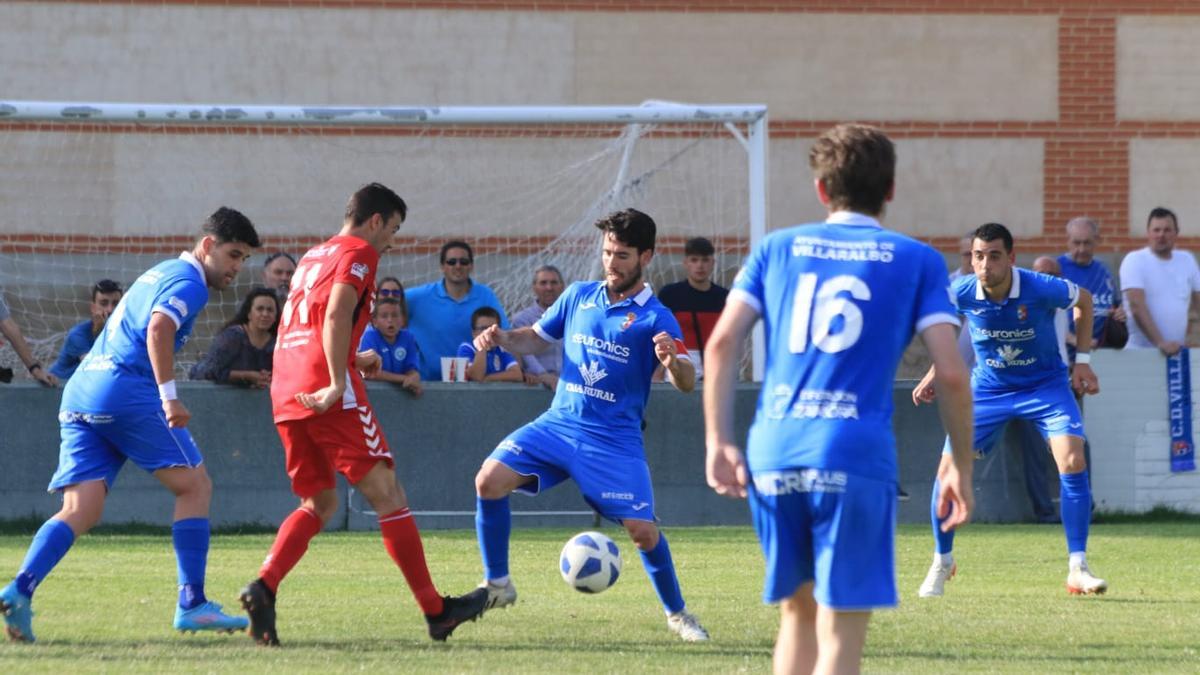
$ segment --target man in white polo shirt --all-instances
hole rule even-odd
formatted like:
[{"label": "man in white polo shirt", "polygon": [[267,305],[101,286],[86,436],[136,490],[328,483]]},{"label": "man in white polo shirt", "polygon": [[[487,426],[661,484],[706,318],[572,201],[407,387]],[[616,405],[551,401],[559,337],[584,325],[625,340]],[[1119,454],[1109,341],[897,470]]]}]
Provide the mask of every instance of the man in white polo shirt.
[{"label": "man in white polo shirt", "polygon": [[1200,268],[1191,252],[1174,250],[1179,231],[1176,215],[1167,208],[1157,207],[1150,212],[1147,224],[1148,247],[1127,254],[1120,267],[1120,282],[1130,315],[1128,349],[1159,349],[1165,356],[1172,356],[1187,344],[1189,302],[1200,302]]}]

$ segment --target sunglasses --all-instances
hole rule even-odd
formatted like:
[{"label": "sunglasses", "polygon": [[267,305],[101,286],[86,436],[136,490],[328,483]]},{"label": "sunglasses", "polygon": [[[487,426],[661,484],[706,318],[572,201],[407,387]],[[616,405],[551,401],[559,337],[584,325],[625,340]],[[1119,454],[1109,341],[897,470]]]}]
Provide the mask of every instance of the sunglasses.
[{"label": "sunglasses", "polygon": [[473,264],[472,259],[468,258],[448,258],[444,260],[443,264],[454,266],[469,266]]},{"label": "sunglasses", "polygon": [[378,289],[378,295],[382,297],[399,297],[403,295],[403,291],[398,289]]}]

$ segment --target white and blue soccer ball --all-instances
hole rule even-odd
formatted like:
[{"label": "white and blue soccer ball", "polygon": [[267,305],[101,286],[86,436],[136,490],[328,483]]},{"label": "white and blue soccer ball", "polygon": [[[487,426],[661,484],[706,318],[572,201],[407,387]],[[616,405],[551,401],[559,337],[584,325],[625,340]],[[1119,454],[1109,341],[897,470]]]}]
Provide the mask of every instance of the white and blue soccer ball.
[{"label": "white and blue soccer ball", "polygon": [[618,547],[612,539],[600,532],[581,532],[571,538],[564,547],[560,555],[560,569],[563,579],[576,590],[585,593],[599,593],[614,585],[620,574],[622,563]]}]

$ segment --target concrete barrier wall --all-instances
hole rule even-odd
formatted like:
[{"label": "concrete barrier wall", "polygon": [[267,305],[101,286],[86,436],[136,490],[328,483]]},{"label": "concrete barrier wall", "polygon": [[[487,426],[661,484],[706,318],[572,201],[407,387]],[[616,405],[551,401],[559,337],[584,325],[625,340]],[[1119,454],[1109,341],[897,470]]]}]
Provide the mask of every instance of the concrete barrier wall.
[{"label": "concrete barrier wall", "polygon": [[[549,392],[517,385],[430,384],[418,400],[389,385],[371,384],[370,396],[397,460],[397,471],[423,528],[468,528],[473,526],[475,471],[491,450],[510,431],[540,414],[552,400]],[[277,524],[297,505],[284,471],[282,448],[271,422],[267,393],[198,383],[180,384],[181,397],[194,415],[190,427],[201,448],[215,486],[211,518],[218,527],[244,523]],[[700,393],[684,394],[657,384],[648,408],[645,441],[656,493],[657,514],[665,525],[749,524],[746,503],[717,496],[706,486],[703,469],[704,450]],[[44,489],[57,463],[58,433],[56,414],[60,392],[27,385],[0,386],[0,519],[49,516],[59,508],[59,498]],[[900,522],[927,522],[930,490],[942,443],[942,431],[934,407],[914,408],[909,400],[909,383],[898,383],[895,394],[901,484],[913,497],[899,506]],[[1010,521],[1029,517],[1030,509],[1022,486],[1018,455],[1004,448],[977,466],[979,520]],[[152,478],[132,465],[121,473],[107,504],[105,522],[170,523],[173,497]],[[589,525],[594,517],[571,483],[534,498],[517,495],[512,500],[517,526]],[[361,496],[347,492],[342,484],[344,508],[330,524],[331,528],[370,529],[376,521]],[[752,418],[757,388],[747,385],[738,390],[736,404],[739,433],[743,435]]]}]

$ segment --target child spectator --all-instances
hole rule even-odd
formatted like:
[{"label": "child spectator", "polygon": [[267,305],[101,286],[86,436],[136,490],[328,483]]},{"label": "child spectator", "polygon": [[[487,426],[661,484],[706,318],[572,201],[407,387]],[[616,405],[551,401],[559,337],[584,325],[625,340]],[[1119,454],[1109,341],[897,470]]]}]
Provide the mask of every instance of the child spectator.
[{"label": "child spectator", "polygon": [[377,298],[371,324],[365,331],[359,345],[359,351],[374,350],[381,358],[381,369],[369,379],[396,383],[415,396],[421,396],[422,390],[419,368],[419,348],[411,332],[407,330],[407,310],[402,286],[393,278],[385,279],[383,283],[393,283],[398,287],[393,294]]},{"label": "child spectator", "polygon": [[234,384],[264,389],[270,387],[273,355],[280,314],[279,300],[274,289],[255,287],[245,298],[234,316],[217,336],[207,354],[190,370],[189,377],[194,380],[209,380],[224,384]]},{"label": "child spectator", "polygon": [[[467,370],[467,380],[478,382],[523,382],[524,378],[520,367],[515,357],[498,346],[484,353],[479,353],[471,342],[465,342],[460,345],[456,355],[470,360]],[[471,316],[472,335],[476,336],[492,326],[500,324],[500,314],[496,309],[486,306],[475,310]]]}]

